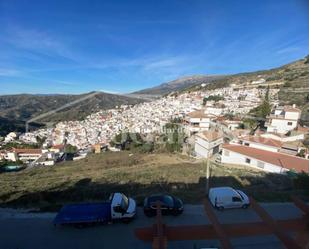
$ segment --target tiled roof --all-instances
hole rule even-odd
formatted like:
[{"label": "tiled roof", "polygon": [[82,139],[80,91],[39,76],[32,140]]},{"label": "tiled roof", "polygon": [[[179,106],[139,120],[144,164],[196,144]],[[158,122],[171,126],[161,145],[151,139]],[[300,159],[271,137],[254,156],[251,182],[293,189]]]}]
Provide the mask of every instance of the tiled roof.
[{"label": "tiled roof", "polygon": [[275,165],[288,169],[298,171],[296,172],[301,172],[303,171],[309,173],[309,160],[298,157],[285,154],[267,151],[250,147],[246,146],[228,144],[224,144],[223,148],[240,154],[245,155],[249,157]]},{"label": "tiled roof", "polygon": [[282,145],[283,144],[279,141],[274,139],[262,137],[260,136],[247,136],[242,138],[241,139],[241,140],[248,141],[250,142],[262,144],[274,147],[279,147],[279,149]]},{"label": "tiled roof", "polygon": [[221,132],[215,131],[206,131],[202,132],[197,134],[197,135],[202,138],[206,139],[208,141],[213,141],[218,139],[223,138],[223,136]]},{"label": "tiled roof", "polygon": [[52,146],[52,149],[60,149],[64,148],[64,145],[63,144],[60,144]]},{"label": "tiled roof", "polygon": [[301,110],[295,107],[289,106],[285,106],[284,109],[285,112],[301,112]]},{"label": "tiled roof", "polygon": [[18,149],[14,148],[13,151],[14,152],[18,154],[41,154],[42,152],[42,150],[40,149]]},{"label": "tiled roof", "polygon": [[210,116],[206,114],[202,111],[201,110],[199,111],[194,111],[189,113],[188,116],[191,118],[210,118]]}]

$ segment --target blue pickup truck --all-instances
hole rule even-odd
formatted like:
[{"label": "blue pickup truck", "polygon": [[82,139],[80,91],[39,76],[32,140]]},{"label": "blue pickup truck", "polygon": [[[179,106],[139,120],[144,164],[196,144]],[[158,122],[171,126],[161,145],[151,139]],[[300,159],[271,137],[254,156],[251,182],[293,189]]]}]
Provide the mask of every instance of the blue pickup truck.
[{"label": "blue pickup truck", "polygon": [[59,212],[53,221],[54,225],[69,225],[82,226],[99,223],[106,224],[110,223],[115,220],[120,220],[126,223],[130,221],[135,217],[136,211],[136,204],[135,200],[127,197],[121,193],[114,193],[110,195],[109,201],[100,203],[86,203],[65,205]]}]

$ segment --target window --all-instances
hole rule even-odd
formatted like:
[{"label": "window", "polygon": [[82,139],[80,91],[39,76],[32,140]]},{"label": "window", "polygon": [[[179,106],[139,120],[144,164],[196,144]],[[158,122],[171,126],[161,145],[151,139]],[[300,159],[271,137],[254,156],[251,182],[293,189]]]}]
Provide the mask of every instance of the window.
[{"label": "window", "polygon": [[245,162],[246,160],[246,163],[250,164],[251,160],[252,159],[246,158]]},{"label": "window", "polygon": [[263,169],[265,165],[264,162],[258,161],[257,164],[258,167]]},{"label": "window", "polygon": [[251,144],[248,143],[244,143],[245,146],[249,146]]},{"label": "window", "polygon": [[292,125],[292,122],[288,122],[287,125],[290,126]]},{"label": "window", "polygon": [[125,211],[121,206],[117,205],[118,206],[113,207],[114,212],[119,213],[121,213]]},{"label": "window", "polygon": [[242,201],[240,197],[235,197],[237,196],[233,197],[232,196],[232,201],[235,202],[241,202]]},{"label": "window", "polygon": [[226,150],[224,150],[224,156],[230,156],[230,152]]},{"label": "window", "polygon": [[126,196],[122,194],[121,207],[123,210],[127,210],[129,205],[129,200]]}]

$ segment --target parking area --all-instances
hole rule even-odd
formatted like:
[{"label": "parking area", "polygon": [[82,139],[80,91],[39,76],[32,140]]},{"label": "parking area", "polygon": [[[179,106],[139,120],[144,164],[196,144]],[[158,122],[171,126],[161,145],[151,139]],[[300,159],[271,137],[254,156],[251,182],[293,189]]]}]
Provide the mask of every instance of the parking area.
[{"label": "parking area", "polygon": [[[55,214],[24,214],[0,210],[0,249],[53,249],[57,248],[76,249],[122,249],[126,248],[139,249],[150,249],[152,244],[138,240],[135,236],[134,229],[142,227],[150,227],[156,219],[145,217],[141,208],[138,208],[137,218],[129,224],[117,224],[102,226],[98,226],[81,229],[77,229],[72,227],[53,227],[52,220]],[[165,224],[176,226],[179,225],[198,225],[209,224],[203,205],[185,205],[185,209],[183,214],[177,217],[171,216],[164,216],[163,220]],[[232,239],[233,248],[283,248],[282,244],[273,236],[260,236],[258,237],[251,237]],[[214,211],[222,224],[259,221],[258,217],[250,207],[248,210],[239,209],[220,211]],[[302,213],[291,203],[278,203],[274,204],[261,204],[274,219],[288,219],[301,217]],[[219,241],[169,241],[168,246],[169,249],[196,249],[213,246],[219,246]]]}]

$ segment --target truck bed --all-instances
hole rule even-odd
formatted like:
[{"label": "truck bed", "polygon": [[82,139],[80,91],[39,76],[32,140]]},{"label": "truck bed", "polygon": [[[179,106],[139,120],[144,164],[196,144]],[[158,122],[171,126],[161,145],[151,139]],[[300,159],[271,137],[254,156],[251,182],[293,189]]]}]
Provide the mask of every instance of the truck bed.
[{"label": "truck bed", "polygon": [[54,225],[68,224],[91,223],[105,223],[111,221],[111,204],[108,202],[104,203],[91,203],[77,204],[67,205],[62,208],[57,215],[54,220]]}]

